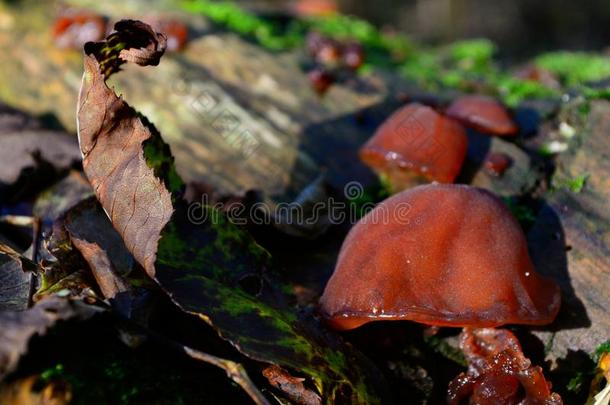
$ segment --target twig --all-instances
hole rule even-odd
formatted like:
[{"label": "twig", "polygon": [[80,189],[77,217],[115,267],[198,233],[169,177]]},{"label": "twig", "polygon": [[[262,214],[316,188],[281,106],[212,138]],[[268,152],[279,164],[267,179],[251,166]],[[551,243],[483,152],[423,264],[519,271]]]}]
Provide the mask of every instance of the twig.
[{"label": "twig", "polygon": [[193,358],[216,366],[224,370],[229,378],[242,387],[245,391],[257,405],[270,405],[270,403],[250,379],[244,367],[239,363],[224,359],[202,352],[198,351],[186,346],[181,346],[186,354]]},{"label": "twig", "polygon": [[194,359],[213,365],[224,370],[229,378],[241,387],[250,397],[256,405],[272,405],[251,380],[242,364],[206,353],[181,344],[145,327],[140,325],[129,319],[119,314],[114,313],[127,327],[131,328],[135,331],[143,333],[157,343],[183,353]]},{"label": "twig", "polygon": [[36,219],[36,218],[30,216],[14,215],[4,215],[0,217],[0,222],[19,227],[25,227],[32,226]]}]

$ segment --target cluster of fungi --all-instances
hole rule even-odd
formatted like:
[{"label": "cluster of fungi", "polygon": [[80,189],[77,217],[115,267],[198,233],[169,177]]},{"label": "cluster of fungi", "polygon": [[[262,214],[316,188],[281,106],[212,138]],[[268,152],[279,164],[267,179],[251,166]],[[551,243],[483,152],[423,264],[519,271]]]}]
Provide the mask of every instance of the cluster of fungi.
[{"label": "cluster of fungi", "polygon": [[[468,141],[464,126],[468,126],[481,133],[496,136],[513,136],[517,134],[518,128],[505,108],[494,99],[484,96],[473,95],[460,97],[450,104],[443,113],[417,103],[411,103],[400,109],[387,119],[374,135],[360,150],[360,159],[379,174],[388,180],[393,189],[401,190],[425,180],[443,183],[453,183],[460,172],[465,159]],[[494,174],[501,175],[510,163],[507,157],[502,154],[488,157],[486,165]]]},{"label": "cluster of fungi", "polygon": [[[100,41],[110,33],[113,25],[108,23],[108,19],[99,14],[83,10],[68,8],[61,11],[56,18],[53,26],[52,35],[56,46],[63,49],[71,49],[80,50],[88,42],[93,42]],[[188,40],[189,33],[186,25],[174,19],[162,18],[158,16],[151,16],[144,18],[156,31],[164,33],[167,38],[166,50],[172,52],[180,51],[185,47]]]},{"label": "cluster of fungi", "polygon": [[[340,331],[353,329],[374,321],[410,321],[436,327],[461,327],[460,346],[468,362],[468,370],[455,378],[449,385],[447,399],[448,404],[534,404],[557,405],[562,403],[561,398],[553,392],[540,367],[534,365],[526,358],[516,337],[510,331],[495,328],[509,324],[544,325],[551,323],[558,314],[561,300],[560,290],[554,281],[538,274],[529,256],[525,237],[519,224],[499,198],[488,191],[466,185],[453,184],[460,173],[466,157],[468,139],[465,127],[493,136],[510,137],[516,135],[519,129],[506,109],[493,98],[472,95],[458,98],[442,111],[417,103],[407,104],[389,117],[359,152],[360,159],[388,182],[395,194],[380,203],[351,229],[342,246],[335,269],[320,299],[320,310],[329,326]],[[317,64],[309,74],[314,89],[321,95],[344,72],[355,72],[364,62],[364,50],[358,43],[336,41],[312,31],[307,40],[309,52]],[[54,30],[55,40],[60,47],[80,47],[84,42],[99,40],[106,34],[106,19],[96,14],[67,12],[58,18]],[[152,18],[157,30],[167,33],[169,49],[178,50],[184,46],[188,35],[186,28],[178,22]],[[491,154],[485,162],[486,169],[499,177],[511,162],[506,155]]]},{"label": "cluster of fungi", "polygon": [[[494,328],[509,324],[546,325],[557,317],[561,299],[560,290],[554,281],[538,274],[530,258],[523,230],[508,208],[491,192],[467,185],[452,184],[460,172],[465,159],[468,140],[464,125],[484,134],[496,136],[514,136],[519,132],[508,111],[494,99],[482,96],[464,96],[456,100],[442,113],[424,105],[413,103],[404,106],[387,119],[360,151],[361,160],[388,181],[396,194],[381,202],[351,229],[342,246],[335,269],[320,300],[320,309],[329,326],[339,331],[352,329],[374,321],[412,321],[436,327],[463,327],[459,343],[469,363],[468,371],[456,377],[449,387],[447,401],[451,404],[561,404],[561,397],[553,393],[540,368],[532,365],[522,352],[518,341],[510,331]],[[501,157],[494,157],[491,167],[506,166]]]},{"label": "cluster of fungi", "polygon": [[364,49],[360,43],[353,41],[339,41],[321,34],[315,31],[311,31],[307,36],[306,44],[308,53],[314,62],[314,66],[308,73],[309,79],[312,87],[319,95],[323,95],[333,83],[342,81],[349,77],[363,65],[365,60],[365,56]]}]

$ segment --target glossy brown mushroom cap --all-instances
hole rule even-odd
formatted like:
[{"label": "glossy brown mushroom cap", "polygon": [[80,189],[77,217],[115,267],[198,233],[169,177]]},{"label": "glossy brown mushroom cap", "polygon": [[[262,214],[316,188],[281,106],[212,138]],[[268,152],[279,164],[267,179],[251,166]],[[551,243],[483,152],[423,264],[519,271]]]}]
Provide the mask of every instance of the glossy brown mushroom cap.
[{"label": "glossy brown mushroom cap", "polygon": [[518,127],[512,119],[505,107],[496,100],[489,97],[477,95],[471,95],[457,98],[447,109],[445,114],[480,132],[500,136],[510,136],[515,135],[518,131]]},{"label": "glossy brown mushroom cap", "polygon": [[464,130],[460,124],[441,115],[429,107],[414,102],[393,113],[379,128],[374,135],[360,150],[360,157],[362,161],[377,172],[386,175],[392,183],[399,186],[403,183],[401,177],[407,178],[414,175],[426,177],[428,180],[451,184],[459,173],[466,154],[467,138]]},{"label": "glossy brown mushroom cap", "polygon": [[487,191],[469,186],[432,184],[417,187],[399,193],[382,202],[353,227],[343,244],[334,273],[328,283],[320,300],[321,310],[332,327],[341,330],[355,328],[367,322],[381,320],[410,320],[431,325],[491,327],[506,324],[548,324],[555,318],[560,306],[560,291],[554,282],[537,274],[530,259],[522,230],[510,212],[500,200]]}]

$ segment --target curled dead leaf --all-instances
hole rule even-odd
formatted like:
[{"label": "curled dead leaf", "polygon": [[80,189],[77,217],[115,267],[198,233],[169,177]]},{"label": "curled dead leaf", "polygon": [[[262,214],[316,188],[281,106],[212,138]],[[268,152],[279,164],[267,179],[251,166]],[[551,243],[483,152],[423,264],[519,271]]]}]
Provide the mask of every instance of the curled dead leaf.
[{"label": "curled dead leaf", "polygon": [[182,199],[183,183],[177,174],[169,148],[155,128],[107,86],[106,81],[126,59],[141,64],[156,64],[163,51],[164,40],[141,22],[123,21],[114,26],[118,30],[104,41],[85,45],[85,68],[78,106],[79,141],[83,157],[83,167],[98,200],[134,258],[171,298],[178,307],[210,324],[218,333],[251,359],[303,371],[328,402],[345,400],[355,403],[380,403],[387,394],[387,387],[373,365],[359,353],[341,343],[337,337],[326,332],[314,321],[301,319],[294,309],[286,305],[281,292],[271,287],[267,279],[271,256],[250,235],[229,221],[226,216],[213,207],[203,207],[209,220],[196,224],[189,219],[187,206]]},{"label": "curled dead leaf", "polygon": [[154,33],[147,24],[126,19],[115,24],[116,31],[103,42],[85,44],[85,72],[79,97],[78,118],[79,138],[83,159],[83,167],[97,197],[109,216],[115,228],[120,232],[127,247],[138,261],[143,265],[150,276],[154,278],[154,267],[157,245],[161,231],[170,219],[173,211],[171,194],[147,163],[143,150],[146,142],[160,135],[141,116],[105,84],[105,80],[127,60],[134,60],[140,64],[157,64],[165,49],[163,35]]}]

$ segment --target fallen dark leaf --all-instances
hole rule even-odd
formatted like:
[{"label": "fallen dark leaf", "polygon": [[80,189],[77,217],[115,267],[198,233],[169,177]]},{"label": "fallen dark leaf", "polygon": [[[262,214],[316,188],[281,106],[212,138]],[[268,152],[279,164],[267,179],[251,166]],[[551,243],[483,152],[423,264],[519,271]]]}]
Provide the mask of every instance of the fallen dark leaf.
[{"label": "fallen dark leaf", "polygon": [[70,209],[81,201],[93,195],[93,191],[89,183],[83,173],[79,171],[73,170],[67,176],[40,194],[36,200],[33,209],[33,215],[41,220],[45,224],[50,224]]},{"label": "fallen dark leaf", "polygon": [[63,297],[69,297],[73,299],[92,299],[94,300],[100,298],[94,289],[95,283],[88,271],[82,268],[74,270],[67,275],[52,284],[48,285],[43,284],[39,290],[34,294],[33,299],[35,301],[39,301],[49,296],[56,295],[60,295]]},{"label": "fallen dark leaf", "polygon": [[115,26],[116,31],[106,41],[85,46],[85,69],[78,107],[79,138],[84,159],[83,167],[102,206],[134,257],[181,309],[197,316],[215,328],[219,334],[252,359],[299,370],[308,376],[328,403],[344,400],[354,403],[378,403],[384,398],[386,387],[373,365],[315,322],[301,320],[294,309],[284,306],[278,294],[267,283],[267,271],[270,264],[268,253],[216,209],[207,207],[201,212],[208,217],[199,226],[189,220],[188,208],[181,198],[183,184],[175,170],[169,149],[153,126],[113,92],[104,81],[127,60],[142,64],[157,64],[164,49],[164,39],[143,23],[123,20]]},{"label": "fallen dark leaf", "polygon": [[32,275],[35,265],[10,247],[4,244],[0,243],[0,311],[12,311],[25,310],[28,306],[32,287],[33,279]]},{"label": "fallen dark leaf", "polygon": [[121,238],[113,228],[107,217],[95,199],[88,199],[77,205],[67,213],[64,224],[74,247],[78,250],[89,265],[91,271],[104,297],[108,299],[113,298],[119,293],[128,291],[129,287],[125,278],[132,270],[135,263],[132,256],[126,249]]},{"label": "fallen dark leaf", "polygon": [[29,340],[36,335],[42,335],[59,321],[71,319],[88,319],[101,309],[79,301],[64,299],[57,297],[52,297],[41,301],[31,308],[24,311],[12,311],[0,312],[0,349],[0,380],[15,369],[21,356],[26,352]]},{"label": "fallen dark leaf", "polygon": [[64,218],[60,218],[53,223],[51,234],[45,241],[44,245],[39,251],[40,262],[41,266],[40,273],[40,284],[32,299],[36,302],[48,296],[58,293],[74,298],[98,298],[95,289],[95,281],[89,271],[86,263],[78,251],[72,245],[69,234],[65,228]]},{"label": "fallen dark leaf", "polygon": [[[30,128],[27,123],[17,123],[13,122],[6,127],[0,127],[0,195],[0,203],[6,203],[11,196],[10,187],[20,180],[26,183],[35,181],[37,177],[52,178],[57,174],[67,170],[80,161],[80,154],[76,138],[64,132],[52,130]],[[22,121],[25,118],[17,118]]]},{"label": "fallen dark leaf", "polygon": [[39,251],[40,263],[42,269],[41,274],[41,285],[37,293],[40,294],[47,288],[58,282],[65,277],[76,271],[85,267],[85,263],[79,253],[73,247],[70,240],[69,235],[65,228],[63,219],[58,219],[52,225],[49,236],[45,240],[43,245]]},{"label": "fallen dark leaf", "polygon": [[65,170],[80,159],[80,155],[76,139],[66,133],[48,130],[27,130],[16,132],[11,132],[0,135],[0,159],[3,163],[0,167],[0,183],[11,184],[17,180],[22,170],[30,167],[34,168],[41,161],[47,162],[59,170]]},{"label": "fallen dark leaf", "polygon": [[41,129],[41,124],[39,120],[32,116],[23,112],[6,105],[0,102],[0,135],[22,131],[28,129]]}]

